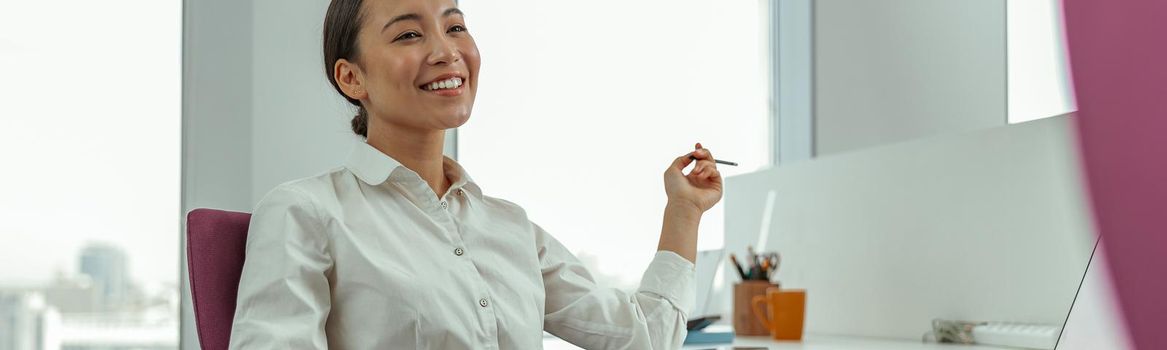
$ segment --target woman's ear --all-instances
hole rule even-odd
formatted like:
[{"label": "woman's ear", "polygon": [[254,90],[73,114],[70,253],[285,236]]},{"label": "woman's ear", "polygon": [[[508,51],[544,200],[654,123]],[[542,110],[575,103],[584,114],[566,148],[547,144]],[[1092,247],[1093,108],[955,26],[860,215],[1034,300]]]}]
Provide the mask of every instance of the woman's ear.
[{"label": "woman's ear", "polygon": [[357,100],[363,99],[369,94],[363,83],[364,78],[359,66],[355,63],[342,58],[336,61],[334,68],[334,78],[341,89],[347,97]]}]

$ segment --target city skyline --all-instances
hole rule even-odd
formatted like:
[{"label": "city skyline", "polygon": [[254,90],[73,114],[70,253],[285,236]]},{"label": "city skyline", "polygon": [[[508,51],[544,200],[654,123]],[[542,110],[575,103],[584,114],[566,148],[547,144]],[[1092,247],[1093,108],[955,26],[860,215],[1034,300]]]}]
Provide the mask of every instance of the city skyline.
[{"label": "city skyline", "polygon": [[[41,287],[50,284],[62,276],[74,276],[82,273],[78,260],[83,247],[96,244],[120,247],[126,254],[127,275],[132,276],[135,282],[146,284],[178,284],[180,271],[178,245],[171,251],[160,249],[150,249],[149,244],[135,244],[136,250],[126,249],[122,239],[105,239],[97,240],[80,238],[76,239],[29,239],[20,236],[4,235],[4,239],[9,242],[19,242],[23,244],[0,248],[0,256],[6,256],[7,264],[0,264],[0,288],[30,288]],[[16,249],[12,246],[46,246],[50,244],[59,248],[51,249]]]},{"label": "city skyline", "polygon": [[174,349],[178,346],[180,296],[177,284],[157,287],[146,287],[132,275],[127,265],[129,256],[120,246],[99,242],[89,242],[75,253],[76,274],[58,275],[49,283],[42,286],[21,288],[0,287],[0,350],[35,349]]}]

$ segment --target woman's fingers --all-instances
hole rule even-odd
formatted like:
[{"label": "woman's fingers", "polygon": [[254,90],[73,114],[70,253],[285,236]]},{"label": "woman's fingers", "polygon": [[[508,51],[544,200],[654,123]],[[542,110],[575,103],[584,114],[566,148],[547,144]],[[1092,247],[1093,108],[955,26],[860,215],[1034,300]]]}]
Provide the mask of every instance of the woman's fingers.
[{"label": "woman's fingers", "polygon": [[699,179],[708,177],[709,178],[714,178],[719,175],[719,171],[716,169],[716,165],[709,162],[702,161],[697,164],[694,169],[690,174],[695,176]]},{"label": "woman's fingers", "polygon": [[702,172],[707,171],[710,169],[716,169],[716,163],[711,160],[702,159],[697,161],[697,163],[694,167],[693,171],[695,172],[702,169]]},{"label": "woman's fingers", "polygon": [[698,159],[699,160],[713,160],[713,158],[711,152],[707,149],[701,148],[703,149],[698,149],[693,152],[694,157]]},{"label": "woman's fingers", "polygon": [[682,170],[690,165],[690,163],[696,163],[688,175],[694,175],[698,176],[710,174],[710,170],[716,170],[716,163],[710,151],[702,147],[700,143],[696,143],[694,151],[675,159],[671,166],[671,169]]},{"label": "woman's fingers", "polygon": [[717,182],[720,177],[720,173],[719,171],[715,169],[711,169],[711,170],[707,172],[703,175],[708,181],[713,182]]},{"label": "woman's fingers", "polygon": [[697,148],[694,153],[694,157],[698,160],[699,164],[702,163],[706,163],[710,166],[716,168],[716,163],[714,158],[710,150],[703,148],[699,142],[696,145]]},{"label": "woman's fingers", "polygon": [[694,157],[696,155],[692,152],[688,153],[675,159],[671,167],[679,171],[683,169],[689,165],[694,160],[690,157]]}]

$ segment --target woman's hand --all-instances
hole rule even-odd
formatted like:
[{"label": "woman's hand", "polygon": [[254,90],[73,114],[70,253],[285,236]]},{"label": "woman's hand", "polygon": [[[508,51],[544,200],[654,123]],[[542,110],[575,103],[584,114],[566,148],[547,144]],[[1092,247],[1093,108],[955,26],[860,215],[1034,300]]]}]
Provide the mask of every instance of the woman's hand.
[{"label": "woman's hand", "polygon": [[[696,143],[695,151],[676,158],[669,168],[664,172],[664,182],[669,205],[692,206],[699,213],[703,213],[721,200],[723,187],[722,179],[710,151],[701,147],[701,143]],[[697,163],[692,171],[687,175],[683,174],[682,170],[695,160],[690,157],[695,157]]]},{"label": "woman's hand", "polygon": [[[697,143],[695,151],[677,158],[664,173],[665,188],[668,200],[664,213],[664,218],[658,251],[672,251],[691,262],[695,262],[698,227],[702,214],[720,201],[722,194],[722,179],[713,157],[710,152]],[[693,162],[695,157],[697,163],[687,176],[683,173],[683,169]]]}]

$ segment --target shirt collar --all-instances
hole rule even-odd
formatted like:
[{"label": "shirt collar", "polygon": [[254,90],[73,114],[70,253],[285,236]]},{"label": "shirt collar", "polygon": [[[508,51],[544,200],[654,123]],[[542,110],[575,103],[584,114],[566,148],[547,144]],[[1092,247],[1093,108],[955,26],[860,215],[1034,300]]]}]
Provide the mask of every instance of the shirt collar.
[{"label": "shirt collar", "polygon": [[[362,181],[372,186],[377,186],[385,182],[424,182],[416,172],[403,166],[400,162],[383,153],[365,142],[358,142],[346,161],[345,167],[353,173]],[[482,195],[481,190],[461,165],[451,158],[443,156],[443,170],[448,179],[452,180],[451,189],[458,189],[463,188],[481,199]]]}]

